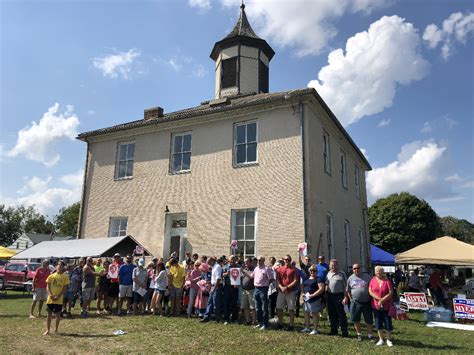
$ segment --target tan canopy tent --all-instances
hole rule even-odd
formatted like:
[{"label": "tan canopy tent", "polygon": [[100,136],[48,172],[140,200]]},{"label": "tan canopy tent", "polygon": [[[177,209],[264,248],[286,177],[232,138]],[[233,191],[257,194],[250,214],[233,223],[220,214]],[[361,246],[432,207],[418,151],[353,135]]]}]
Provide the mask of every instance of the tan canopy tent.
[{"label": "tan canopy tent", "polygon": [[0,259],[8,259],[16,254],[17,253],[13,250],[0,246]]},{"label": "tan canopy tent", "polygon": [[433,264],[446,265],[469,266],[474,266],[474,246],[460,241],[454,238],[448,236],[444,236],[430,242],[425,243],[407,251],[395,255],[395,262],[398,264]]}]

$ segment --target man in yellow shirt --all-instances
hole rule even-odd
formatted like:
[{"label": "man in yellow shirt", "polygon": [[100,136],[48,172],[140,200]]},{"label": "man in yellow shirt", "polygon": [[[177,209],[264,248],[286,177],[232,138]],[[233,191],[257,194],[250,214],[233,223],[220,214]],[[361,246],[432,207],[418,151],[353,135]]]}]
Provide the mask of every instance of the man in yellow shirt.
[{"label": "man in yellow shirt", "polygon": [[59,323],[61,318],[61,313],[63,301],[63,296],[66,291],[68,285],[70,281],[68,276],[64,274],[65,270],[65,262],[61,260],[57,263],[56,272],[52,274],[46,279],[48,296],[47,303],[48,316],[47,317],[47,331],[42,335],[47,335],[50,333],[50,329],[52,317],[54,312],[56,319],[56,325],[55,332],[58,332]]},{"label": "man in yellow shirt", "polygon": [[185,282],[186,274],[184,267],[180,265],[177,259],[173,258],[169,261],[170,263],[170,267],[169,272],[170,278],[169,287],[171,306],[171,314],[178,316],[180,315],[180,309],[181,299],[183,288]]}]

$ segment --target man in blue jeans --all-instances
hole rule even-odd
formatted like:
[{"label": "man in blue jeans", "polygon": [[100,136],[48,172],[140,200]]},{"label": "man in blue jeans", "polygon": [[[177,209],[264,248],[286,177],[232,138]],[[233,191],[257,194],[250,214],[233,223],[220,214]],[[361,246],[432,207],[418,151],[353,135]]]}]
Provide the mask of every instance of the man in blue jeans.
[{"label": "man in blue jeans", "polygon": [[200,322],[208,322],[213,311],[214,311],[214,318],[216,322],[219,322],[221,318],[223,301],[222,280],[222,260],[220,259],[216,260],[213,256],[208,260],[208,264],[212,267],[211,282],[212,287],[206,311],[203,318]]},{"label": "man in blue jeans", "polygon": [[265,266],[265,259],[261,254],[257,259],[258,264],[252,273],[249,273],[244,270],[241,271],[246,275],[254,279],[254,283],[255,289],[254,293],[257,318],[258,324],[254,327],[265,331],[268,327],[268,290],[270,282],[274,279],[272,270],[269,267]]}]

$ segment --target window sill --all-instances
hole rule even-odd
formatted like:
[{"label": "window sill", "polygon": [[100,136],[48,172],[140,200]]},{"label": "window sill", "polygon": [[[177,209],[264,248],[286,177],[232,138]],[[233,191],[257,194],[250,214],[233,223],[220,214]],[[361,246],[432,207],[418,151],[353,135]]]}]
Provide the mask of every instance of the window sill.
[{"label": "window sill", "polygon": [[233,168],[240,168],[253,166],[257,166],[260,164],[257,162],[248,162],[250,163],[245,163],[235,164],[234,163]]},{"label": "window sill", "polygon": [[171,175],[175,175],[190,174],[191,172],[191,170],[183,170],[179,171],[171,171],[167,174]]},{"label": "window sill", "polygon": [[114,178],[114,181],[120,181],[133,180],[133,176],[129,176],[131,177],[124,177],[118,178]]}]

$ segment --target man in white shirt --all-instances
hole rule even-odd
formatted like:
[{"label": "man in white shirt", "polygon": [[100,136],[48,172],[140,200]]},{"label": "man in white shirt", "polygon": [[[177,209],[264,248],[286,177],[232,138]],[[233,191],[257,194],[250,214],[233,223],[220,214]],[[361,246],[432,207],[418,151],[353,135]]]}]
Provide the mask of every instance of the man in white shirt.
[{"label": "man in white shirt", "polygon": [[211,257],[208,261],[208,265],[212,267],[211,280],[211,286],[212,286],[207,307],[206,311],[203,318],[200,322],[208,322],[212,313],[214,312],[214,318],[216,322],[220,321],[222,313],[223,299],[222,274],[222,259],[216,259],[215,257]]}]

